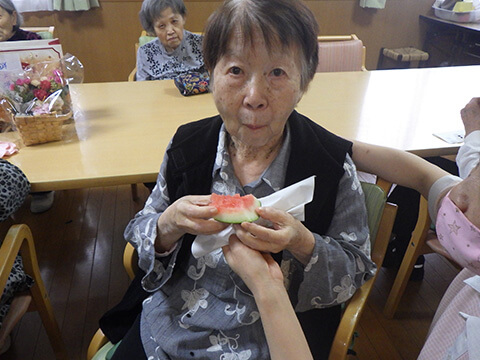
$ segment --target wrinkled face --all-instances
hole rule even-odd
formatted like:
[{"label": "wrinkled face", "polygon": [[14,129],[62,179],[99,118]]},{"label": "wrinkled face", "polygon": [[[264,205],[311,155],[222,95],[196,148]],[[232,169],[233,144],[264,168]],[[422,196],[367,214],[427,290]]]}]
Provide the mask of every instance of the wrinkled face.
[{"label": "wrinkled face", "polygon": [[472,171],[468,177],[456,186],[452,188],[449,197],[455,204],[476,227],[480,229],[480,164],[478,164]]},{"label": "wrinkled face", "polygon": [[253,46],[248,42],[244,43],[240,35],[233,35],[226,53],[218,62],[213,71],[213,95],[216,106],[231,137],[237,142],[241,142],[245,145],[258,148],[276,143],[282,135],[288,118],[301,98],[303,93],[300,89],[301,79],[299,50],[295,47],[285,48],[279,46],[274,48],[269,52],[261,35],[257,33],[254,37]]},{"label": "wrinkled face", "polygon": [[184,17],[181,15],[173,12],[170,7],[161,12],[160,16],[154,21],[154,28],[156,36],[158,37],[165,48],[169,52],[174,51],[180,44],[183,38],[183,33],[185,21]]},{"label": "wrinkled face", "polygon": [[16,25],[17,21],[17,17],[15,11],[14,13],[10,15],[6,10],[1,7],[0,8],[0,41],[6,41],[12,37],[13,33],[13,26]]}]

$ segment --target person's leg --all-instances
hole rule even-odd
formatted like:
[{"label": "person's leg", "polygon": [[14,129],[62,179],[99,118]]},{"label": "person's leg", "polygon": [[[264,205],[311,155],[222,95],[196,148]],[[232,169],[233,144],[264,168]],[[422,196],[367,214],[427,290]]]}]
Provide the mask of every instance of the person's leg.
[{"label": "person's leg", "polygon": [[30,294],[17,294],[13,299],[8,312],[0,328],[0,354],[8,350],[8,346],[4,346],[11,332],[15,326],[26,312],[31,302],[32,298]]},{"label": "person's leg", "polygon": [[120,344],[112,356],[111,360],[142,360],[147,359],[143,346],[140,334],[140,319],[141,315],[140,313],[130,329],[122,340]]},{"label": "person's leg", "polygon": [[[386,253],[383,265],[386,267],[399,267],[402,261],[418,218],[420,194],[415,190],[401,186],[397,186],[388,197],[388,201],[398,205],[397,213],[392,233],[392,239]],[[427,157],[426,160],[438,166],[454,175],[458,175],[458,169],[454,161],[449,160],[442,157]],[[424,265],[424,258],[422,254],[418,259],[411,277],[412,280],[419,280],[423,279]]]},{"label": "person's leg", "polygon": [[44,212],[48,210],[52,207],[54,200],[54,191],[47,191],[45,192],[39,192],[31,193],[32,197],[30,205],[30,209],[32,213],[40,213]]}]

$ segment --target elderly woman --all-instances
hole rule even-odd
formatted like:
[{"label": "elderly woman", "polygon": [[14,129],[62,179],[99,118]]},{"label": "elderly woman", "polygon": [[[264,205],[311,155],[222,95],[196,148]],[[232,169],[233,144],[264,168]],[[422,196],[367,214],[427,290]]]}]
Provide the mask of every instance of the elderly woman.
[{"label": "elderly woman", "polygon": [[[33,279],[24,273],[22,259],[19,254],[15,260],[3,292],[0,298],[0,355],[7,351],[10,346],[10,333],[26,311],[27,311],[32,296],[25,294],[20,294],[29,288],[33,283]],[[30,190],[30,184],[22,171],[12,164],[5,160],[0,159],[0,222],[7,221],[23,203]],[[0,234],[1,240],[4,234]]]},{"label": "elderly woman", "polygon": [[23,22],[23,18],[21,14],[17,12],[15,6],[11,0],[0,0],[0,41],[9,41],[32,40],[37,40],[42,38],[38,34],[20,29]]},{"label": "elderly woman", "polygon": [[138,49],[137,60],[137,67],[136,80],[140,81],[145,80],[153,80],[172,79],[179,75],[191,72],[204,72],[203,68],[204,64],[202,53],[202,35],[194,34],[184,29],[186,18],[186,8],[182,0],[144,0],[139,15],[142,26],[148,33],[155,34],[157,38],[142,46]]},{"label": "elderly woman", "polygon": [[182,126],[174,136],[165,155],[156,185],[145,206],[128,225],[124,235],[138,250],[140,268],[147,273],[141,283],[148,296],[143,303],[143,310],[117,349],[113,359],[131,358],[168,359],[237,357],[247,359],[264,359],[269,357],[269,350],[255,300],[247,286],[226,262],[221,249],[195,260],[191,253],[191,245],[195,235],[216,234],[227,226],[213,219],[218,210],[210,204],[210,194],[252,194],[262,197],[311,176],[316,175],[313,201],[306,206],[304,223],[282,211],[266,207],[257,209],[259,215],[273,224],[271,229],[251,222],[236,226],[236,239],[255,250],[272,254],[283,270],[289,294],[315,359],[326,359],[340,318],[341,306],[376,270],[368,252],[370,247],[364,198],[350,154],[353,144],[332,134],[294,110],[314,75],[317,64],[317,24],[311,11],[300,1],[282,0],[232,0],[224,3],[209,19],[203,44],[205,63],[211,74],[213,96],[219,115]]}]

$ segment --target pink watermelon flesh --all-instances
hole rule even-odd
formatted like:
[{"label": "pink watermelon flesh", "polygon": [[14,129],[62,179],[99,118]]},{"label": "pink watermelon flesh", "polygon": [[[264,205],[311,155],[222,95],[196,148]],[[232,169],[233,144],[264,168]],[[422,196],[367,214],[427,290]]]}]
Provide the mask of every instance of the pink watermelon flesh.
[{"label": "pink watermelon flesh", "polygon": [[245,196],[240,196],[238,193],[233,196],[225,195],[211,194],[211,205],[216,207],[219,212],[214,218],[215,220],[226,223],[234,223],[251,222],[257,220],[259,217],[254,210],[262,205],[260,201],[250,194]]}]

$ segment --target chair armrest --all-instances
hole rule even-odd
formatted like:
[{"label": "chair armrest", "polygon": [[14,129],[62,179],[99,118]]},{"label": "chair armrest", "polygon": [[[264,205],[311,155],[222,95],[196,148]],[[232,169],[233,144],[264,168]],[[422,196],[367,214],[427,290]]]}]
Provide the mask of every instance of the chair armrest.
[{"label": "chair armrest", "polygon": [[109,341],[100,328],[99,328],[94,335],[89,345],[87,352],[87,360],[91,360],[100,349],[103,345],[104,345]]},{"label": "chair armrest", "polygon": [[357,324],[363,311],[364,305],[370,293],[376,278],[376,275],[367,281],[358,289],[357,289],[352,298],[348,302],[335,335],[329,355],[329,360],[336,360],[345,359],[354,332]]}]

